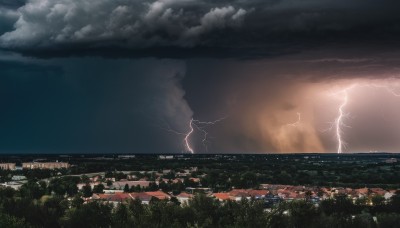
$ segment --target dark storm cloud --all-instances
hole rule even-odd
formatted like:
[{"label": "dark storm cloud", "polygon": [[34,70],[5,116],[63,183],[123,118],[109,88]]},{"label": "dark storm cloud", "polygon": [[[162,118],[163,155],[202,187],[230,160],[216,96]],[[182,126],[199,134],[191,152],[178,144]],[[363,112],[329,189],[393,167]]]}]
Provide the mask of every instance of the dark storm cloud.
[{"label": "dark storm cloud", "polygon": [[179,82],[185,73],[185,65],[179,61],[146,59],[140,60],[107,60],[96,58],[73,58],[53,59],[52,61],[31,59],[0,53],[0,123],[0,152],[32,152],[36,151],[52,153],[81,152],[124,152],[147,153],[155,152],[174,153],[182,151],[181,140],[175,134],[170,134],[162,128],[166,123],[174,130],[183,132],[187,131],[187,122],[192,118],[192,111],[184,99],[184,92],[180,87]]},{"label": "dark storm cloud", "polygon": [[396,10],[400,7],[399,1],[389,0],[378,1],[370,0],[307,0],[303,1],[287,0],[236,0],[231,1],[187,0],[161,0],[151,1],[107,0],[94,2],[86,0],[81,1],[71,0],[29,0],[22,7],[15,11],[18,15],[18,21],[14,20],[14,27],[0,37],[0,44],[2,48],[34,55],[49,56],[82,54],[93,55],[131,56],[135,57],[148,56],[171,57],[199,56],[222,57],[260,57],[304,50],[304,48],[328,44],[340,45],[353,44],[397,43],[400,30],[398,24],[400,17]]},{"label": "dark storm cloud", "polygon": [[0,0],[0,7],[8,8],[12,8],[15,9],[20,7],[24,5],[26,1],[24,0]]}]

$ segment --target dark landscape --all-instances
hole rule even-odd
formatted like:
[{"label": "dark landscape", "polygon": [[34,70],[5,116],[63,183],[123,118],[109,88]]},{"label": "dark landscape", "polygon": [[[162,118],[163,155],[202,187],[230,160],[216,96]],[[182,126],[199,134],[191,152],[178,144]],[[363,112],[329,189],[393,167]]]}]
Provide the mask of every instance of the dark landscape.
[{"label": "dark landscape", "polygon": [[99,154],[73,155],[13,155],[1,156],[2,163],[0,197],[0,227],[193,227],[397,227],[400,221],[400,155],[384,153],[360,154],[214,154],[197,155]]}]

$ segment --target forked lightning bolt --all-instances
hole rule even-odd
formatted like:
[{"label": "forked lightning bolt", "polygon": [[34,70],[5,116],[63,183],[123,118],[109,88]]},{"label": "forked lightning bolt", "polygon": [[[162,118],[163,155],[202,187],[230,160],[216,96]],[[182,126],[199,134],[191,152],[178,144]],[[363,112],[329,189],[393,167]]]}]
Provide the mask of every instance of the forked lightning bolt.
[{"label": "forked lightning bolt", "polygon": [[343,138],[343,127],[348,127],[344,122],[345,118],[349,116],[346,112],[345,114],[345,109],[348,104],[349,98],[349,91],[357,87],[366,87],[381,88],[385,89],[388,93],[392,94],[393,96],[400,97],[400,94],[396,93],[393,88],[389,87],[390,86],[379,85],[371,83],[372,84],[354,84],[344,89],[332,94],[333,95],[337,97],[340,95],[342,102],[341,102],[339,107],[338,108],[338,115],[332,125],[329,129],[335,128],[335,132],[337,141],[337,153],[339,154],[343,152],[346,146],[346,143]]},{"label": "forked lightning bolt", "polygon": [[194,131],[193,124],[194,119],[192,118],[189,122],[189,127],[190,129],[188,133],[186,133],[184,140],[187,151],[188,151],[193,154],[194,154],[194,150],[193,149],[190,145],[189,139],[191,135]]},{"label": "forked lightning bolt", "polygon": [[198,120],[192,118],[188,123],[189,131],[185,133],[179,132],[172,129],[168,126],[167,131],[172,132],[176,134],[183,135],[184,137],[183,141],[184,145],[186,151],[192,153],[194,155],[195,151],[193,147],[190,142],[190,139],[192,135],[195,131],[196,129],[203,134],[203,137],[202,142],[204,147],[207,152],[208,148],[207,145],[208,137],[208,133],[206,130],[206,128],[219,122],[227,118],[225,117],[212,121],[208,121],[206,122]]},{"label": "forked lightning bolt", "polygon": [[338,116],[335,120],[334,122],[336,134],[336,136],[338,143],[337,149],[337,153],[342,153],[344,148],[346,144],[343,140],[342,135],[343,132],[342,127],[346,126],[343,121],[346,116],[345,112],[344,114],[344,109],[348,103],[348,93],[347,89],[346,89],[342,91],[343,95],[343,101],[339,107],[338,112]]}]

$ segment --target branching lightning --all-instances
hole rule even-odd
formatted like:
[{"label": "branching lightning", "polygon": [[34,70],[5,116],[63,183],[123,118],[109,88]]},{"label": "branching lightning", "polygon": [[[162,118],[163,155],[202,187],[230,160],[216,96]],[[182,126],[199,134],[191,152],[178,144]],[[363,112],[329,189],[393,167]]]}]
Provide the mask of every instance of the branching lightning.
[{"label": "branching lightning", "polygon": [[296,122],[290,123],[285,125],[285,126],[292,127],[296,127],[300,125],[301,121],[301,113],[297,112],[297,114],[298,118]]},{"label": "branching lightning", "polygon": [[199,131],[203,136],[202,142],[205,149],[207,152],[208,148],[207,144],[208,142],[208,133],[206,130],[207,127],[214,125],[221,121],[222,121],[228,117],[224,117],[213,121],[203,121],[197,120],[192,118],[188,123],[189,131],[185,133],[179,132],[175,130],[171,129],[169,125],[167,125],[167,128],[163,128],[166,130],[173,133],[184,136],[183,143],[186,151],[191,153],[194,154],[195,152],[193,145],[191,145],[190,139],[195,130]]},{"label": "branching lightning", "polygon": [[343,100],[338,109],[338,116],[333,123],[335,127],[336,136],[338,144],[337,147],[337,153],[342,153],[344,148],[346,147],[346,143],[343,139],[342,136],[343,130],[342,128],[346,126],[344,123],[344,119],[347,115],[344,111],[344,109],[348,103],[348,89],[354,88],[352,86],[341,91],[340,94],[343,94]]},{"label": "branching lightning", "polygon": [[184,140],[186,148],[189,152],[193,154],[194,152],[194,151],[190,144],[189,139],[191,135],[194,131],[193,124],[194,119],[192,118],[189,123],[189,127],[190,129],[189,131],[185,136]]},{"label": "branching lightning", "polygon": [[340,97],[342,101],[339,106],[338,109],[338,115],[328,130],[336,129],[335,130],[335,131],[337,142],[337,153],[339,154],[343,152],[346,147],[347,143],[344,141],[343,136],[343,127],[349,127],[344,123],[345,119],[350,115],[347,113],[345,113],[345,109],[348,104],[349,100],[349,92],[353,89],[357,87],[365,87],[382,88],[392,95],[400,98],[400,94],[395,92],[394,89],[388,86],[383,85],[379,85],[371,83],[367,83],[369,84],[353,84],[350,86],[335,93],[331,94],[332,95],[336,97]]}]

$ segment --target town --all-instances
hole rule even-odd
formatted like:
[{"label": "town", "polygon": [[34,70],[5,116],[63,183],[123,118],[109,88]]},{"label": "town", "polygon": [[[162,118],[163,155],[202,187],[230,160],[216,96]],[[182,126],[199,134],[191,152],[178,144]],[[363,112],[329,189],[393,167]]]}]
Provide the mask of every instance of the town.
[{"label": "town", "polygon": [[[107,206],[110,213],[114,213],[126,205],[136,202],[146,207],[153,207],[161,202],[169,203],[184,209],[200,199],[218,203],[219,207],[235,203],[240,205],[251,202],[252,207],[258,208],[265,219],[259,222],[261,227],[274,227],[277,218],[268,218],[278,211],[282,212],[282,222],[293,214],[292,206],[303,202],[315,211],[328,209],[327,204],[331,203],[330,208],[336,207],[340,198],[356,209],[347,213],[350,217],[346,224],[354,225],[357,221],[357,209],[361,214],[369,210],[370,223],[379,224],[388,219],[381,213],[389,211],[395,212],[400,194],[398,182],[390,180],[386,183],[381,183],[380,179],[371,178],[363,183],[350,182],[351,178],[337,170],[360,169],[364,172],[389,172],[398,170],[397,157],[392,155],[358,155],[337,157],[332,155],[317,155],[206,155],[193,156],[173,155],[124,155],[75,157],[65,156],[31,157],[27,156],[15,157],[0,164],[1,172],[1,195],[11,195],[16,204],[20,198],[28,199],[37,207],[36,199],[45,203],[56,199],[69,205],[63,209],[65,214],[73,208],[86,207],[90,205]],[[18,212],[15,216],[21,218],[24,223],[45,226],[43,221],[32,221]],[[57,226],[69,226],[60,213],[58,220],[50,224]],[[389,222],[399,222],[400,215],[390,216]],[[297,173],[291,173],[283,167],[297,169]],[[203,222],[192,220],[191,224],[200,226]],[[330,172],[336,175],[335,181],[330,181]],[[260,163],[265,165],[264,170],[251,166],[254,165],[258,167]],[[13,205],[9,208],[8,212],[16,210]],[[364,173],[350,173],[355,177]],[[305,173],[310,173],[307,177],[299,178]],[[348,180],[348,184],[337,179]],[[320,175],[323,175],[326,182],[322,181]],[[274,175],[268,176],[269,171]],[[323,162],[325,167],[320,167]],[[287,177],[282,180],[282,175]]]},{"label": "town", "polygon": [[[380,188],[367,188],[367,187],[355,189],[342,187],[328,187],[283,185],[275,184],[261,184],[254,189],[237,189],[233,188],[231,191],[217,192],[213,192],[211,188],[203,187],[199,177],[193,177],[192,173],[198,171],[198,167],[190,167],[192,168],[176,172],[173,170],[163,170],[160,173],[152,171],[141,171],[135,176],[135,171],[127,172],[120,172],[115,175],[111,174],[84,174],[80,176],[80,182],[76,185],[78,190],[82,190],[86,187],[90,189],[101,189],[89,197],[84,197],[85,201],[98,200],[102,200],[113,203],[121,203],[128,199],[140,199],[142,203],[148,204],[153,197],[161,200],[175,198],[181,203],[187,202],[196,193],[203,193],[210,197],[216,198],[221,201],[232,200],[239,201],[243,198],[253,198],[263,200],[270,206],[281,201],[290,201],[298,199],[308,199],[313,202],[317,203],[324,199],[332,198],[337,194],[343,194],[355,201],[362,200],[371,204],[375,201],[378,202],[382,200],[386,202],[393,196],[396,191],[395,189],[387,190]],[[63,162],[31,162],[29,163],[22,163],[22,169],[55,169],[69,168],[70,164]],[[0,184],[5,187],[10,187],[17,190],[28,181],[26,177],[16,175],[11,177],[11,181]],[[17,170],[16,163],[0,163],[0,168],[4,170]],[[165,191],[167,185],[177,185],[179,190],[174,192],[172,191]],[[46,185],[51,181],[48,178]],[[150,189],[156,191],[145,191]],[[150,180],[152,176],[154,180]]]}]

